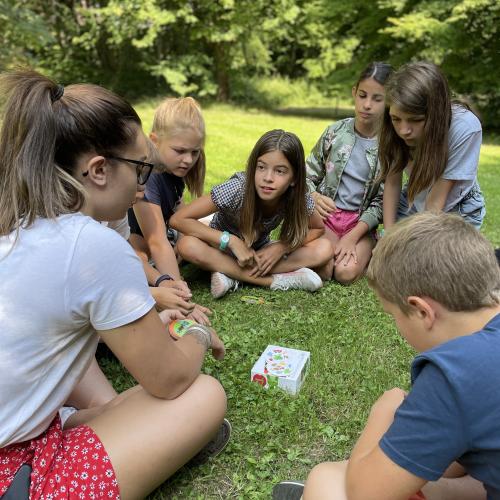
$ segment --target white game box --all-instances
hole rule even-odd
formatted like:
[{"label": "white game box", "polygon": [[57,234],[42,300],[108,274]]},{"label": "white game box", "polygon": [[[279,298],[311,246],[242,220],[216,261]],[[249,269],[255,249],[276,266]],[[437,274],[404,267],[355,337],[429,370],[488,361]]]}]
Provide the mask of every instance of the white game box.
[{"label": "white game box", "polygon": [[251,381],[256,382],[266,388],[277,386],[278,387],[293,395],[298,393],[306,376],[309,367],[310,359],[310,352],[272,345],[268,345],[251,370]]}]

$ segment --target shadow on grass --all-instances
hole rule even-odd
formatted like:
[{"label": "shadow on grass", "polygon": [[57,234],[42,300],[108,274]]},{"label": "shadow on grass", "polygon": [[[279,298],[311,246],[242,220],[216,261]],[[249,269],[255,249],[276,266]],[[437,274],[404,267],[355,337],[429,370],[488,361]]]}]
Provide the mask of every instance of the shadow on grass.
[{"label": "shadow on grass", "polygon": [[334,107],[306,106],[275,107],[265,104],[257,105],[254,103],[241,103],[235,102],[223,103],[219,103],[215,101],[203,101],[203,109],[209,109],[218,105],[226,105],[250,112],[256,112],[268,113],[274,115],[328,119],[336,120],[345,118],[352,117],[354,112],[352,107],[332,106]]},{"label": "shadow on grass", "polygon": [[292,116],[308,117],[313,118],[327,118],[335,120],[341,119],[354,116],[352,108],[326,107],[287,107],[285,108],[278,108],[269,111],[273,114]]}]

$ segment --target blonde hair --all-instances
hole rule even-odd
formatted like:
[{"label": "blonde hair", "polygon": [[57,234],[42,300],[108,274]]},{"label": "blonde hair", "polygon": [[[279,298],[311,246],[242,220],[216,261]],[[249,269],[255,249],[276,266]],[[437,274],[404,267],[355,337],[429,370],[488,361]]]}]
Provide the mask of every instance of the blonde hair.
[{"label": "blonde hair", "polygon": [[424,212],[413,216],[395,225],[388,231],[377,245],[367,271],[368,283],[386,300],[395,304],[407,315],[410,311],[407,300],[410,296],[429,297],[453,312],[471,311],[500,304],[500,270],[492,246],[485,237],[459,216],[445,213]]},{"label": "blonde hair", "polygon": [[204,149],[205,133],[205,124],[199,103],[191,97],[185,97],[183,98],[167,98],[159,105],[155,111],[153,122],[152,131],[159,137],[170,137],[181,134],[187,130],[193,130],[199,135],[202,141],[202,148],[198,160],[185,177],[186,184],[191,194],[197,197],[202,196],[206,170],[206,165]]}]

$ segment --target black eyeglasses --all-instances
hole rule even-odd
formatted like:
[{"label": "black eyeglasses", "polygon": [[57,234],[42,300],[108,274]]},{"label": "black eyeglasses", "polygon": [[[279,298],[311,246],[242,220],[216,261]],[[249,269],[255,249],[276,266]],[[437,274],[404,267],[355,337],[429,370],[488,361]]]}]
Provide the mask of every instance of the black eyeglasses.
[{"label": "black eyeglasses", "polygon": [[155,165],[151,163],[138,160],[127,159],[120,157],[108,157],[109,159],[113,159],[130,163],[136,166],[138,185],[145,185],[150,176]]},{"label": "black eyeglasses", "polygon": [[[150,176],[155,166],[154,164],[147,162],[119,157],[113,157],[109,156],[106,158],[127,162],[136,165],[137,180],[138,184],[141,185],[145,185]],[[83,173],[82,172],[82,176],[87,176],[89,172],[87,171]]]}]

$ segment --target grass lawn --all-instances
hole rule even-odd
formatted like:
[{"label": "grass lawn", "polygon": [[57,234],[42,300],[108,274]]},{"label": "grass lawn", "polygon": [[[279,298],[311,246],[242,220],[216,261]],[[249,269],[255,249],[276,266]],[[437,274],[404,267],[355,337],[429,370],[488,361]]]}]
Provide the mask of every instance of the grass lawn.
[{"label": "grass lawn", "polygon": [[[364,279],[349,287],[328,283],[315,294],[299,291],[282,293],[247,287],[216,301],[211,298],[208,285],[209,274],[185,265],[182,271],[192,288],[195,300],[213,309],[212,323],[227,346],[227,356],[223,362],[216,362],[208,356],[203,371],[220,380],[228,395],[228,416],[233,426],[233,437],[224,453],[210,463],[196,469],[181,470],[148,498],[154,499],[171,498],[222,498],[269,499],[272,486],[282,479],[304,479],[312,466],[321,461],[346,458],[362,428],[371,405],[384,390],[397,386],[404,388],[409,386],[409,366],[414,353],[399,336],[390,318],[383,313]],[[235,171],[244,169],[245,160],[258,137],[271,128],[282,128],[295,132],[302,140],[307,155],[329,120],[289,117],[219,105],[213,105],[204,109],[208,135],[206,147],[208,166],[206,191]],[[251,366],[269,343],[311,351],[311,367],[304,386],[297,397],[288,396],[277,389],[266,391],[249,381]],[[500,246],[500,193],[495,180],[499,173],[500,145],[483,145],[480,169],[480,182],[486,197],[488,214],[482,230],[496,246]],[[104,362],[104,369],[119,391],[132,385],[134,380],[116,363]],[[137,106],[147,132],[150,128],[155,102],[144,102]],[[264,298],[266,304],[254,305],[241,302],[241,296],[249,293]]]}]

